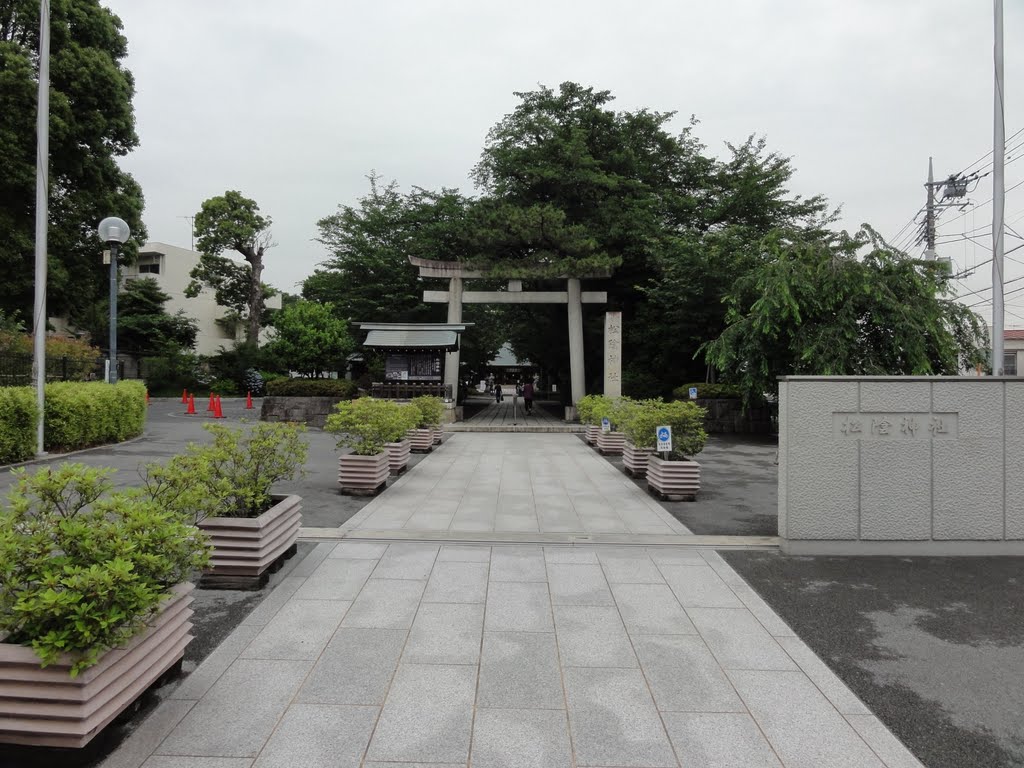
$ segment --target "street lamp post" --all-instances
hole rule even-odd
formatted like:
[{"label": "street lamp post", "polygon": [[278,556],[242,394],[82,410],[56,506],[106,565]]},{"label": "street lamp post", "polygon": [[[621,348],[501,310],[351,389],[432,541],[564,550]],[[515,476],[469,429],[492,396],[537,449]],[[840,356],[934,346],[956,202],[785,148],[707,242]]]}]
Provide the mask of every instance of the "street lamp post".
[{"label": "street lamp post", "polygon": [[130,235],[130,230],[126,222],[119,218],[109,217],[101,221],[98,227],[99,238],[110,247],[110,295],[109,300],[110,308],[109,331],[109,366],[108,381],[112,384],[117,384],[117,311],[118,277],[117,257],[119,245],[127,241]]}]

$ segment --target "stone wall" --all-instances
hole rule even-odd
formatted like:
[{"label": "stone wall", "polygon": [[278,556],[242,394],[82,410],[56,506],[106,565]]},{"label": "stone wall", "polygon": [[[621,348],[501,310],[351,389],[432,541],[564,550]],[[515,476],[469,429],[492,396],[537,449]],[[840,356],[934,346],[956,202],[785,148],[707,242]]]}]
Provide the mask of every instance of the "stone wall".
[{"label": "stone wall", "polygon": [[750,434],[773,434],[774,428],[771,416],[772,412],[768,407],[753,408],[747,413],[743,412],[742,400],[734,398],[699,398],[692,401],[709,412],[705,420],[705,430],[710,434],[729,434],[733,433]]},{"label": "stone wall", "polygon": [[336,404],[347,398],[329,397],[308,397],[268,396],[263,399],[260,417],[261,421],[278,422],[301,422],[313,427],[323,428],[328,415],[333,412]]},{"label": "stone wall", "polygon": [[974,377],[785,377],[780,381],[779,528],[783,551],[792,554],[845,554],[1024,555],[1024,500],[1019,480],[1024,472],[1024,378]]}]

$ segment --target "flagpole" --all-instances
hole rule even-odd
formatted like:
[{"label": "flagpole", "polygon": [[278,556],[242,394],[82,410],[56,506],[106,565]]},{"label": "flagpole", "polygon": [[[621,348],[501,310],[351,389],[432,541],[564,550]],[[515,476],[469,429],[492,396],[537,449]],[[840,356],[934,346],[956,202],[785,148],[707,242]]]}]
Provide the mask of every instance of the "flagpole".
[{"label": "flagpole", "polygon": [[37,161],[35,231],[35,252],[33,326],[34,340],[33,365],[38,413],[36,449],[36,455],[44,455],[44,419],[46,371],[45,348],[47,325],[46,298],[47,264],[48,186],[49,152],[48,148],[49,128],[50,0],[40,0],[40,15],[39,67],[37,109]]}]

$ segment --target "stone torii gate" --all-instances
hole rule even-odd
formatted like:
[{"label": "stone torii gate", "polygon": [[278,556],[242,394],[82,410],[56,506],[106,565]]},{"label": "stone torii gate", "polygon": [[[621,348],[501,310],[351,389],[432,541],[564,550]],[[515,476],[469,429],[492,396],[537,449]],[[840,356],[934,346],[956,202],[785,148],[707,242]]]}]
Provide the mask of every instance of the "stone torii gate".
[{"label": "stone torii gate", "polygon": [[[448,307],[447,323],[462,323],[462,304],[475,304],[567,304],[570,358],[570,390],[572,401],[572,417],[575,412],[575,405],[586,394],[585,387],[582,304],[607,304],[607,294],[603,291],[581,291],[581,279],[607,277],[606,273],[585,274],[575,277],[559,277],[566,280],[566,291],[523,291],[521,279],[509,279],[507,291],[465,291],[462,283],[466,280],[488,278],[482,271],[468,269],[458,262],[430,260],[409,256],[410,263],[418,268],[420,278],[448,279],[448,291],[424,290],[424,301],[428,303],[446,303]],[[453,387],[452,391],[457,392],[459,376],[459,351],[447,353],[445,368],[445,384]]]}]

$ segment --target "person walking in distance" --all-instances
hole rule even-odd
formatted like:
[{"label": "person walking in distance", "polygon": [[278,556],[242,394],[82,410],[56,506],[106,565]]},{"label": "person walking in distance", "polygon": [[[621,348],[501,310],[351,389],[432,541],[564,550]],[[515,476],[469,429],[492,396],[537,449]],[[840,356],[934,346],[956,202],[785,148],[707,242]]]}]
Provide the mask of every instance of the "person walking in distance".
[{"label": "person walking in distance", "polygon": [[526,414],[531,414],[532,410],[534,395],[534,386],[531,380],[527,380],[522,389],[522,393],[524,400],[524,406]]},{"label": "person walking in distance", "polygon": [[502,390],[501,385],[496,383],[494,386],[494,394],[496,403],[501,403],[503,398],[502,395]]}]

